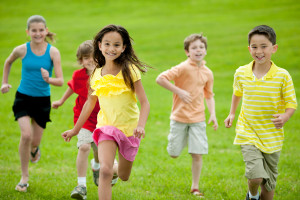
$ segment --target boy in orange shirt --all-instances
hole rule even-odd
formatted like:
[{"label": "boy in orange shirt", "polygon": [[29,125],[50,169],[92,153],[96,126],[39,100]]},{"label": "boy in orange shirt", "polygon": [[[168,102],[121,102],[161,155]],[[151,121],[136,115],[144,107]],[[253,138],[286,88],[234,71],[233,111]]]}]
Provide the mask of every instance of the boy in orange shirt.
[{"label": "boy in orange shirt", "polygon": [[[199,182],[202,165],[202,154],[208,154],[208,146],[206,132],[205,112],[204,99],[205,98],[210,115],[208,123],[213,122],[213,129],[217,131],[218,125],[215,113],[215,104],[213,90],[213,73],[205,64],[204,58],[207,52],[207,39],[201,34],[193,34],[184,39],[184,48],[188,59],[176,66],[162,73],[157,77],[156,82],[160,85],[173,93],[173,103],[171,115],[170,129],[170,133],[168,137],[169,142],[167,148],[169,155],[173,158],[177,158],[188,142],[188,151],[192,157],[192,179],[191,194],[198,196],[205,196],[199,190]],[[173,84],[169,81],[174,81],[174,84]]]}]

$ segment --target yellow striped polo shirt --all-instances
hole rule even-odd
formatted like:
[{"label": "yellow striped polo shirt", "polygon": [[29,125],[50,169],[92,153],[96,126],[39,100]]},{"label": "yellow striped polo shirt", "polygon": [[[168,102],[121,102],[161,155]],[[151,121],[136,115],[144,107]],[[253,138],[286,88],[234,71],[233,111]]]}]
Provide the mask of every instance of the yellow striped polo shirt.
[{"label": "yellow striped polo shirt", "polygon": [[264,153],[273,153],[281,150],[283,145],[284,135],[283,128],[279,129],[276,129],[272,121],[273,116],[271,115],[284,113],[286,108],[290,108],[297,109],[297,102],[292,79],[290,75],[286,70],[276,66],[273,62],[270,69],[266,75],[260,79],[257,79],[253,73],[252,68],[254,61],[253,61],[247,65],[239,67],[234,76],[234,82],[233,86],[234,90],[234,95],[239,96],[243,96],[241,109],[236,126],[236,136],[233,144],[242,145],[249,144],[254,145]]}]

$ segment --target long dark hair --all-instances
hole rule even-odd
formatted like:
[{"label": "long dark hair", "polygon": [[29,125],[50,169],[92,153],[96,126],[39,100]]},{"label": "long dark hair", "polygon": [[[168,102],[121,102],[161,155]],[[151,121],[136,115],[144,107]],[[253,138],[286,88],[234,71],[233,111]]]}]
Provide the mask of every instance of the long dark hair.
[{"label": "long dark hair", "polygon": [[104,66],[105,64],[105,58],[99,48],[98,43],[99,42],[101,43],[103,38],[106,33],[112,32],[116,32],[120,34],[123,40],[123,45],[125,45],[126,46],[124,51],[118,58],[114,60],[115,64],[121,66],[122,74],[123,75],[125,84],[133,91],[134,91],[134,84],[131,75],[129,67],[130,65],[134,65],[143,73],[144,73],[148,70],[146,70],[147,65],[139,60],[134,51],[131,43],[133,40],[129,35],[129,34],[126,29],[121,26],[111,24],[104,27],[95,37],[93,43],[94,48],[94,52],[93,56],[96,63],[96,68],[100,68]]}]

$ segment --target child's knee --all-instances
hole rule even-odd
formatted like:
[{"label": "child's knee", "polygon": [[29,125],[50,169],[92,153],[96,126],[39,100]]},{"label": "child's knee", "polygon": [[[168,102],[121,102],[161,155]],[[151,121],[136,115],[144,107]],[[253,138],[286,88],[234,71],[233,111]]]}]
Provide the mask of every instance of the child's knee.
[{"label": "child's knee", "polygon": [[130,174],[128,174],[122,173],[124,174],[120,173],[119,172],[118,177],[123,181],[128,181],[130,176]]},{"label": "child's knee", "polygon": [[263,179],[261,178],[258,178],[254,179],[248,179],[248,182],[252,185],[260,185],[262,183]]},{"label": "child's knee", "polygon": [[91,145],[87,143],[86,144],[82,144],[79,148],[80,151],[85,152],[90,151],[91,147]]},{"label": "child's knee", "polygon": [[102,165],[101,166],[100,173],[100,177],[104,178],[102,179],[112,178],[113,174],[113,169],[109,167],[104,164]]},{"label": "child's knee", "polygon": [[202,154],[191,154],[193,160],[196,161],[201,161],[202,159]]}]

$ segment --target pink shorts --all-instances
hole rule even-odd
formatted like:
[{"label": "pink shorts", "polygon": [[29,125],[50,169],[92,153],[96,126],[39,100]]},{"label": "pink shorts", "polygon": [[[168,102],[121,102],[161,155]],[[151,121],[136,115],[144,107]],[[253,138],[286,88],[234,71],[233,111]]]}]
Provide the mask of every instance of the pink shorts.
[{"label": "pink shorts", "polygon": [[110,140],[115,141],[117,144],[119,149],[119,153],[127,160],[133,162],[138,151],[140,143],[140,139],[133,136],[128,137],[121,131],[117,128],[113,126],[103,126],[103,127],[95,129],[93,133],[93,139],[96,145],[98,146],[98,145],[101,141]]}]

